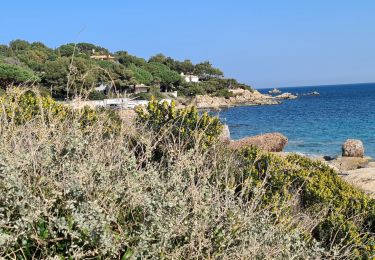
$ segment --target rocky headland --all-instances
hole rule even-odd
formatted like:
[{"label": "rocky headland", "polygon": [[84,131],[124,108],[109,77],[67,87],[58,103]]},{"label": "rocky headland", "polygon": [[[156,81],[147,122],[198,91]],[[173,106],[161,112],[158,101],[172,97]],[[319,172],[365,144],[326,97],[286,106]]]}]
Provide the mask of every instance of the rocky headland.
[{"label": "rocky headland", "polygon": [[281,102],[273,97],[268,95],[262,94],[256,90],[238,89],[234,89],[229,91],[234,95],[228,98],[222,97],[216,97],[205,95],[198,95],[193,99],[191,100],[191,104],[196,106],[200,109],[217,109],[231,107],[235,106],[239,106],[266,105],[271,105],[280,104]]}]

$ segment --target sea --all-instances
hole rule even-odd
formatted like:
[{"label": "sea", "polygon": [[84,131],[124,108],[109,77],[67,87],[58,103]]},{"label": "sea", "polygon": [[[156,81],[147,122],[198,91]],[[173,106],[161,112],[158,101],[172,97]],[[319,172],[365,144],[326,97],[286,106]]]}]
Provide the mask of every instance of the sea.
[{"label": "sea", "polygon": [[[230,108],[220,111],[218,115],[229,127],[232,140],[270,132],[279,132],[288,137],[289,141],[284,151],[300,153],[312,156],[336,156],[341,154],[341,145],[348,139],[359,139],[363,142],[365,149],[365,154],[375,158],[375,83],[336,85],[325,86],[278,88],[283,92],[298,94],[298,98],[294,100],[284,100],[281,105],[259,106],[243,106]],[[320,96],[312,96],[302,95],[315,91],[319,92]],[[269,89],[257,89],[262,93],[268,93]]]}]

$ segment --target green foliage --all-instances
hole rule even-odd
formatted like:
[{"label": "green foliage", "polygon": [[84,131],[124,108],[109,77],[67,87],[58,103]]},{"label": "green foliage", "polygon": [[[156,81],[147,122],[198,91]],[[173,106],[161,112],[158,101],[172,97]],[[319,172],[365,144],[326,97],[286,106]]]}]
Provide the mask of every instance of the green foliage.
[{"label": "green foliage", "polygon": [[108,97],[103,93],[105,92],[101,91],[94,91],[96,90],[92,91],[89,94],[88,99],[91,100],[102,100]]},{"label": "green foliage", "polygon": [[213,67],[211,63],[207,61],[195,65],[189,60],[185,60],[181,62],[170,57],[166,57],[166,56],[162,54],[158,54],[154,56],[152,56],[149,60],[149,62],[152,62],[161,63],[165,65],[171,69],[177,71],[178,73],[193,74],[199,75],[201,77],[207,77],[207,78],[223,76],[224,75],[222,71],[218,69]]},{"label": "green foliage", "polygon": [[[20,123],[5,119],[4,113],[0,113],[0,205],[1,209],[0,242],[0,258],[29,259],[164,259],[238,259],[246,257],[250,259],[274,258],[289,259],[323,259],[325,252],[315,243],[307,243],[298,231],[286,232],[282,223],[275,223],[266,210],[254,211],[253,202],[243,203],[225,188],[237,170],[232,161],[231,153],[222,153],[213,146],[208,149],[202,149],[198,146],[186,151],[182,142],[171,142],[168,151],[176,156],[165,165],[155,162],[149,152],[160,140],[160,135],[148,129],[129,127],[120,129],[116,132],[108,132],[107,127],[120,120],[114,111],[95,111],[90,109],[70,110],[65,116],[59,113],[49,118],[51,123],[43,123],[39,115],[50,112],[57,105],[52,101],[41,110],[37,105],[41,98],[26,92],[21,107],[26,111],[38,113]],[[9,93],[9,97],[0,105],[19,107],[20,96]],[[131,136],[138,143],[142,142],[144,150],[130,149],[129,140]],[[194,111],[192,121],[199,117]],[[187,120],[182,127],[190,127]]]},{"label": "green foliage", "polygon": [[149,85],[150,84],[153,82],[153,77],[151,73],[141,67],[137,67],[135,64],[131,64],[129,67],[129,69],[133,72],[134,78],[137,82],[138,83]]},{"label": "green foliage", "polygon": [[17,88],[7,92],[7,94],[0,96],[0,100],[2,119],[8,122],[12,122],[18,125],[23,124],[32,120],[40,120],[43,122],[49,122],[53,116],[53,118],[62,118],[66,117],[68,113],[68,109],[62,105],[54,101],[50,96],[46,95],[42,95],[38,92],[25,89],[19,89]]},{"label": "green foliage", "polygon": [[213,77],[222,76],[224,75],[222,71],[216,68],[212,67],[212,64],[208,61],[206,61],[195,65],[194,71],[196,75],[203,76]]},{"label": "green foliage", "polygon": [[[125,51],[119,51],[114,54],[116,61],[95,61],[91,59],[91,55],[107,55],[111,53],[107,49],[90,43],[70,43],[62,45],[55,49],[49,48],[41,42],[30,43],[23,40],[14,40],[8,45],[0,45],[0,60],[4,63],[20,67],[20,70],[28,70],[41,80],[40,84],[44,87],[50,89],[53,97],[60,99],[72,97],[78,95],[85,96],[90,89],[99,84],[108,84],[113,85],[112,91],[123,92],[131,92],[135,84],[155,85],[160,86],[162,91],[178,90],[180,94],[188,96],[202,94],[230,97],[230,93],[225,88],[247,87],[232,80],[221,79],[223,73],[218,69],[213,67],[208,61],[194,64],[189,60],[179,61],[161,54],[151,57],[148,62],[144,59],[130,54]],[[184,83],[179,73],[192,74],[198,74],[201,80],[199,84]],[[15,73],[15,77],[3,82],[3,84],[13,83],[18,84],[23,82],[16,77],[20,73]]]},{"label": "green foliage", "polygon": [[56,53],[57,52],[59,56],[64,57],[72,57],[74,53],[75,49],[74,44],[72,43],[68,44],[62,45],[56,49]]},{"label": "green foliage", "polygon": [[129,54],[125,51],[119,51],[115,53],[120,63],[127,67],[133,64],[139,67],[146,65],[146,61],[142,58],[137,57]]},{"label": "green foliage", "polygon": [[152,100],[148,105],[146,110],[140,106],[136,111],[137,113],[137,122],[140,124],[146,125],[147,129],[151,130],[162,135],[162,132],[168,132],[167,138],[171,138],[186,143],[187,148],[191,148],[198,144],[202,145],[205,147],[217,141],[222,129],[222,125],[219,119],[211,116],[206,113],[200,115],[196,107],[190,107],[182,109],[176,109],[174,101],[169,106],[166,101],[162,103]]},{"label": "green foliage", "polygon": [[26,50],[30,47],[30,43],[24,40],[16,39],[18,40],[14,40],[9,43],[9,47],[14,51]]},{"label": "green foliage", "polygon": [[[168,91],[172,89],[177,85],[178,85],[181,80],[181,78],[179,74],[175,71],[170,70],[167,66],[161,63],[153,62],[151,62],[147,64],[145,68],[151,73],[154,78],[154,83],[159,83],[163,90]],[[155,82],[157,80],[160,82]]]},{"label": "green foliage", "polygon": [[[0,257],[51,259],[57,258],[76,259],[94,258],[101,259],[160,259],[239,259],[243,258],[254,259],[371,259],[373,252],[374,213],[374,201],[339,178],[335,172],[320,163],[294,155],[284,158],[250,149],[238,153],[228,149],[216,139],[222,128],[219,120],[206,114],[200,115],[195,108],[177,110],[172,106],[154,101],[145,109],[137,108],[137,124],[125,126],[116,111],[85,109],[74,110],[55,102],[50,97],[22,89],[15,89],[0,98],[0,205],[1,209],[0,242]],[[157,158],[155,152],[162,152]]]},{"label": "green foliage", "polygon": [[[242,183],[244,179],[247,185],[238,188],[238,192],[254,196],[254,190],[265,187],[261,199],[270,205],[274,205],[281,201],[285,203],[298,194],[299,207],[312,216],[320,215],[321,219],[312,231],[312,236],[327,247],[342,244],[346,246],[352,246],[358,257],[369,259],[375,254],[375,239],[373,235],[375,231],[375,201],[343,180],[329,167],[319,162],[297,155],[289,155],[285,159],[252,149],[243,151],[243,155],[245,167],[238,181]],[[294,208],[289,207],[282,213],[286,216],[293,212]]]},{"label": "green foliage", "polygon": [[25,69],[15,65],[10,64],[0,63],[0,86],[5,87],[13,83],[16,84],[22,84],[27,83],[31,84],[39,81],[39,79],[31,70]]},{"label": "green foliage", "polygon": [[158,87],[152,86],[154,87],[150,87],[149,91],[146,93],[133,94],[134,98],[135,96],[137,100],[146,100],[151,101],[155,99],[156,100],[160,100],[166,98],[166,96],[161,92],[159,87]]},{"label": "green foliage", "polygon": [[46,61],[44,68],[44,72],[42,76],[41,82],[44,86],[48,86],[53,89],[53,93],[55,97],[64,97],[66,94],[66,87],[68,82],[69,66],[70,62],[69,58],[64,57],[53,61]]},{"label": "green foliage", "polygon": [[78,44],[71,43],[67,43],[69,44],[62,45],[56,49],[57,54],[61,56],[62,57],[67,57],[71,58],[73,55],[77,57],[82,57],[88,59],[91,55],[98,54],[109,54],[108,50],[100,46],[95,45],[90,43],[76,43]]},{"label": "green foliage", "polygon": [[250,90],[252,89],[250,87],[239,83],[235,80],[231,79],[213,78],[210,78],[210,79],[196,83],[186,83],[181,84],[178,88],[179,93],[184,96],[206,95],[226,97],[227,98],[234,96],[228,89],[235,88],[242,88]]}]

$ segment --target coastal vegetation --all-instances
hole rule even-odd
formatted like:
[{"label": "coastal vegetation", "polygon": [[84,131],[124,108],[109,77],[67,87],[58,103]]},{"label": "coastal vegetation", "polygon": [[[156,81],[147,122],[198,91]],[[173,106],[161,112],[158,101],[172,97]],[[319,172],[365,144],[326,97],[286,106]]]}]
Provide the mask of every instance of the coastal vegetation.
[{"label": "coastal vegetation", "polygon": [[[118,258],[122,259],[143,258],[191,258],[236,259],[245,258],[315,259],[324,258],[373,259],[375,252],[375,201],[341,179],[334,170],[321,163],[296,155],[290,155],[285,158],[250,147],[238,150],[231,149],[220,138],[222,126],[219,120],[206,114],[201,114],[194,108],[177,109],[173,104],[150,102],[147,108],[138,108],[134,123],[122,117],[120,112],[104,109],[73,109],[55,101],[38,88],[9,88],[0,98],[0,203],[0,257],[26,259],[33,258]],[[61,53],[71,53],[72,45],[60,49]],[[19,43],[18,49],[26,45]]]},{"label": "coastal vegetation", "polygon": [[[83,95],[93,99],[103,98],[99,93],[89,94],[100,85],[110,86],[110,93],[132,93],[136,84],[144,84],[154,89],[154,96],[163,97],[163,92],[178,91],[181,96],[194,96],[200,94],[204,94],[227,97],[231,96],[229,88],[243,88],[250,89],[248,85],[240,84],[234,79],[227,79],[221,70],[212,66],[210,62],[206,61],[194,64],[189,60],[179,61],[161,54],[150,57],[148,60],[132,55],[125,51],[111,52],[106,48],[89,43],[65,44],[53,49],[40,42],[29,43],[23,40],[15,40],[6,45],[0,45],[0,87],[4,88],[11,84],[28,86],[37,84],[49,92],[53,98],[60,99],[72,98],[77,95]],[[200,82],[185,82],[180,74],[199,76]],[[150,98],[150,95],[144,97]]]}]

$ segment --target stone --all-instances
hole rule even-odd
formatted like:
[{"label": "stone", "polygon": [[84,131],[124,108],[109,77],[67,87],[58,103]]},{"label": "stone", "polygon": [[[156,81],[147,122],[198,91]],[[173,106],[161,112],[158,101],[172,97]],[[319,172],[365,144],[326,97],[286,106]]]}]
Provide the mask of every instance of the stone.
[{"label": "stone", "polygon": [[281,103],[272,97],[268,95],[261,94],[258,90],[238,89],[231,89],[230,92],[234,95],[228,98],[222,97],[217,97],[205,95],[197,95],[193,100],[193,104],[197,106],[200,109],[217,109],[235,106],[242,105],[273,105]]},{"label": "stone", "polygon": [[284,93],[275,97],[277,99],[296,99],[297,97],[297,96],[287,92],[285,93]]},{"label": "stone", "polygon": [[229,145],[232,149],[239,149],[247,147],[255,146],[262,150],[270,152],[280,152],[284,149],[288,142],[288,138],[283,135],[280,133],[274,132],[276,133],[269,133],[255,136],[247,137],[242,139],[231,141]]},{"label": "stone", "polygon": [[367,167],[372,158],[369,157],[339,157],[333,160],[327,161],[327,164],[335,169],[339,172],[345,172],[351,170],[359,169],[362,168]]},{"label": "stone", "polygon": [[345,141],[345,142],[342,146],[342,156],[345,157],[363,157],[364,155],[364,147],[362,141],[355,139],[349,139]]},{"label": "stone", "polygon": [[270,94],[281,94],[282,92],[278,89],[275,88],[269,91],[267,92]]},{"label": "stone", "polygon": [[230,142],[231,138],[230,137],[230,133],[229,126],[225,124],[224,123],[222,131],[219,137],[220,140],[224,142]]}]

